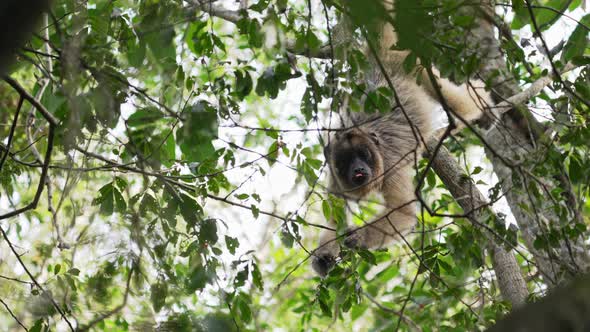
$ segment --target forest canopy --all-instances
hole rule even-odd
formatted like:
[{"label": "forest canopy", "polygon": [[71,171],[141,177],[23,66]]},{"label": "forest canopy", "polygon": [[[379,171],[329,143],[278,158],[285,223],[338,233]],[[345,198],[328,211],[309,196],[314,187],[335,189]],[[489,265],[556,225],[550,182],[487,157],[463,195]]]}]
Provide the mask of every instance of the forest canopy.
[{"label": "forest canopy", "polygon": [[[15,38],[0,37],[0,331],[479,331],[492,327],[513,310],[522,308],[589,271],[590,161],[590,62],[588,2],[581,0],[514,0],[510,1],[396,0],[394,13],[377,1],[345,0],[54,0],[46,8],[44,1],[10,1],[1,17],[8,17]],[[391,22],[400,40],[391,49],[408,51],[400,69],[423,84],[417,72],[435,66],[443,77],[461,85],[473,77],[483,81],[496,102],[492,115],[455,133],[444,129],[454,124],[443,97],[433,115],[443,136],[426,144],[424,158],[414,165],[417,226],[397,244],[380,250],[343,249],[334,268],[325,279],[316,275],[310,265],[322,228],[344,233],[349,225],[363,226],[383,209],[380,196],[351,202],[329,191],[323,146],[343,112],[387,113],[396,111],[396,86],[373,86],[367,77],[381,69],[370,53],[379,36],[378,22]],[[562,327],[580,326],[573,315],[565,316]]]}]

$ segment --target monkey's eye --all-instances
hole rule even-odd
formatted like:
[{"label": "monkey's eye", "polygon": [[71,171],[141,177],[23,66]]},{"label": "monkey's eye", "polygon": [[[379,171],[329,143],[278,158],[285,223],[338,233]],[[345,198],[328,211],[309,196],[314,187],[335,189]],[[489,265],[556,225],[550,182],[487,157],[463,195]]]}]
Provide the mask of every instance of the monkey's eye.
[{"label": "monkey's eye", "polygon": [[364,148],[364,149],[359,150],[358,154],[360,158],[361,158],[367,161],[371,159],[371,153],[369,149]]}]

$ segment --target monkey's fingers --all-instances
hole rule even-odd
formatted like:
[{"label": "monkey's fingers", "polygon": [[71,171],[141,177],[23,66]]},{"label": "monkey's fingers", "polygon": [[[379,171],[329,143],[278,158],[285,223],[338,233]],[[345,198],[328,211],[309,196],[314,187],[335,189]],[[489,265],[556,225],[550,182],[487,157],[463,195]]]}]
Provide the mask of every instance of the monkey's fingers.
[{"label": "monkey's fingers", "polygon": [[369,241],[370,235],[368,226],[363,228],[350,229],[347,231],[347,235],[343,242],[346,247],[352,249],[370,249]]},{"label": "monkey's fingers", "polygon": [[334,266],[336,262],[335,257],[328,253],[319,253],[314,255],[312,262],[312,267],[316,273],[322,277],[325,277]]}]

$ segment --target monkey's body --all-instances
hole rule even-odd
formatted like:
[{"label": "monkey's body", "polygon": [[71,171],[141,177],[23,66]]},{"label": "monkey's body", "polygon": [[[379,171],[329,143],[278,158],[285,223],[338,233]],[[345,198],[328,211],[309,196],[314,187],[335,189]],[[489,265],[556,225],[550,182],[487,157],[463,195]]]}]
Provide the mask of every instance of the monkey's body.
[{"label": "monkey's body", "polygon": [[[423,144],[433,137],[433,122],[435,110],[440,107],[437,89],[432,85],[425,69],[420,71],[422,85],[416,84],[416,75],[407,75],[400,66],[408,53],[403,51],[390,51],[388,47],[396,42],[395,34],[391,28],[384,28],[380,58],[387,71],[388,77],[400,99],[401,106],[386,114],[348,113],[343,129],[330,137],[325,152],[330,171],[330,191],[340,194],[349,199],[360,200],[372,192],[381,192],[385,201],[385,212],[375,220],[345,234],[344,245],[353,248],[377,249],[385,246],[409,232],[415,224],[416,203],[415,190],[413,184],[413,167],[420,156]],[[483,110],[491,104],[491,98],[480,81],[471,81],[469,85],[457,85],[446,79],[437,77],[438,89],[454,115],[467,122],[478,119],[483,114]],[[335,232],[325,231],[320,238],[320,245],[314,252],[313,267],[321,275],[325,275],[333,265],[340,249]],[[373,81],[378,86],[388,86],[388,82],[384,73],[375,73]],[[435,76],[439,74],[433,69]]]}]

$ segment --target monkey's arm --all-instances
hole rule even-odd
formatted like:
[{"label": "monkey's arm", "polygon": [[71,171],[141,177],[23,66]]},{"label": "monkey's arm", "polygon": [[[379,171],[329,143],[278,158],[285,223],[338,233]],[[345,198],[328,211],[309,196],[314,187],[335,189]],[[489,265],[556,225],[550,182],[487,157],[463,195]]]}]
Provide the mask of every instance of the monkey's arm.
[{"label": "monkey's arm", "polygon": [[[327,225],[335,230],[322,229],[320,233],[319,245],[312,253],[312,268],[321,276],[325,276],[334,265],[336,263],[336,259],[340,253],[340,246],[338,242],[336,233],[337,225],[334,219],[330,218]],[[337,191],[335,180],[330,174],[328,188],[329,192],[333,192]]]},{"label": "monkey's arm", "polygon": [[395,241],[399,240],[409,232],[414,226],[416,222],[416,209],[411,166],[407,166],[396,171],[396,173],[386,178],[383,187],[383,193],[387,210],[377,218],[356,229],[352,230],[343,243],[348,247],[355,248],[377,249],[385,247]]},{"label": "monkey's arm", "polygon": [[[331,230],[323,229],[320,234],[319,246],[312,252],[312,267],[320,276],[325,276],[334,265],[336,263],[336,259],[340,253],[340,247],[336,238],[336,232]],[[336,228],[336,224],[331,219],[330,226]]]}]

